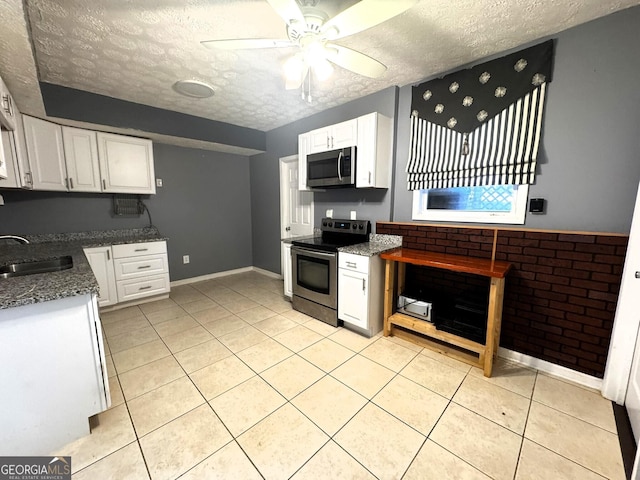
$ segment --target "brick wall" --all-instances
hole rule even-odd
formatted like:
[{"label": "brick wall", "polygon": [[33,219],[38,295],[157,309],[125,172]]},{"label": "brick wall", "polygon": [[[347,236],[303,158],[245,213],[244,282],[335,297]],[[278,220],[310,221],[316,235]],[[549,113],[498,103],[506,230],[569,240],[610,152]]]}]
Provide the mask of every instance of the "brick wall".
[{"label": "brick wall", "polygon": [[[500,346],[598,377],[603,378],[628,239],[624,236],[601,234],[578,234],[558,232],[540,232],[529,230],[497,230],[496,245],[496,259],[510,262],[514,265],[506,280],[502,331]],[[491,259],[494,243],[494,229],[434,226],[422,224],[401,224],[378,222],[376,233],[403,235],[403,247]],[[458,293],[462,285],[474,282],[461,277],[459,282],[453,280],[450,272],[445,275],[430,273],[428,278],[443,289],[451,289],[453,293]]]}]

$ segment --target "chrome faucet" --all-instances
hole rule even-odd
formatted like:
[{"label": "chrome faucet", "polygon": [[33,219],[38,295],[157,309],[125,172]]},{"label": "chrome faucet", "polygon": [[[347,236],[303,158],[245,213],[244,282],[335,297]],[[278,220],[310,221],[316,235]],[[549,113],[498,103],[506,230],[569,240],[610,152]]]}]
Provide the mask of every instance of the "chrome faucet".
[{"label": "chrome faucet", "polygon": [[20,243],[25,244],[29,244],[30,242],[25,238],[20,236],[14,235],[0,235],[0,240],[7,239],[11,239],[15,240]]}]

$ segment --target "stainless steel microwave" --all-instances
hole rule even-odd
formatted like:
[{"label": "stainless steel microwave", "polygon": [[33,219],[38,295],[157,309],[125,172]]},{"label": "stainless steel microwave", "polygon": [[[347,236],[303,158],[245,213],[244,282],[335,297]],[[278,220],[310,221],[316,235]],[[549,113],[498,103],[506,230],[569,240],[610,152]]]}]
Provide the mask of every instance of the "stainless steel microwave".
[{"label": "stainless steel microwave", "polygon": [[356,176],[356,146],[307,155],[307,186],[311,188],[346,187],[351,186],[355,186]]}]

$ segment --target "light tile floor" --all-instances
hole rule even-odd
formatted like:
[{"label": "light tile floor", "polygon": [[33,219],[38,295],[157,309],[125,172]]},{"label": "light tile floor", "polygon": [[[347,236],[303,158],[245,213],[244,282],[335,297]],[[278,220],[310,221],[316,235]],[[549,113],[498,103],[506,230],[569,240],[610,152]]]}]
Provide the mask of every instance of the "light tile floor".
[{"label": "light tile floor", "polygon": [[492,378],[484,378],[481,370],[395,338],[376,336],[370,340],[342,328],[336,329],[296,311],[281,297],[282,282],[253,272],[173,288],[169,299],[101,314],[106,342],[112,408],[92,418],[93,433],[51,453],[72,456],[74,479],[175,479],[392,479],[624,479],[624,472],[611,403],[603,399],[599,394],[499,359]]}]

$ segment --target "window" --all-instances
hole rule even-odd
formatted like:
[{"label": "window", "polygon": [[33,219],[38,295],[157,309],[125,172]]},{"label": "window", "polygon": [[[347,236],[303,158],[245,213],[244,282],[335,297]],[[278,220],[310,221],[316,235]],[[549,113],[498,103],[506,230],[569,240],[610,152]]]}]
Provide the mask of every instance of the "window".
[{"label": "window", "polygon": [[412,219],[419,220],[489,223],[524,224],[528,191],[528,185],[491,185],[487,186],[464,187],[440,189],[418,190],[414,191]]}]

